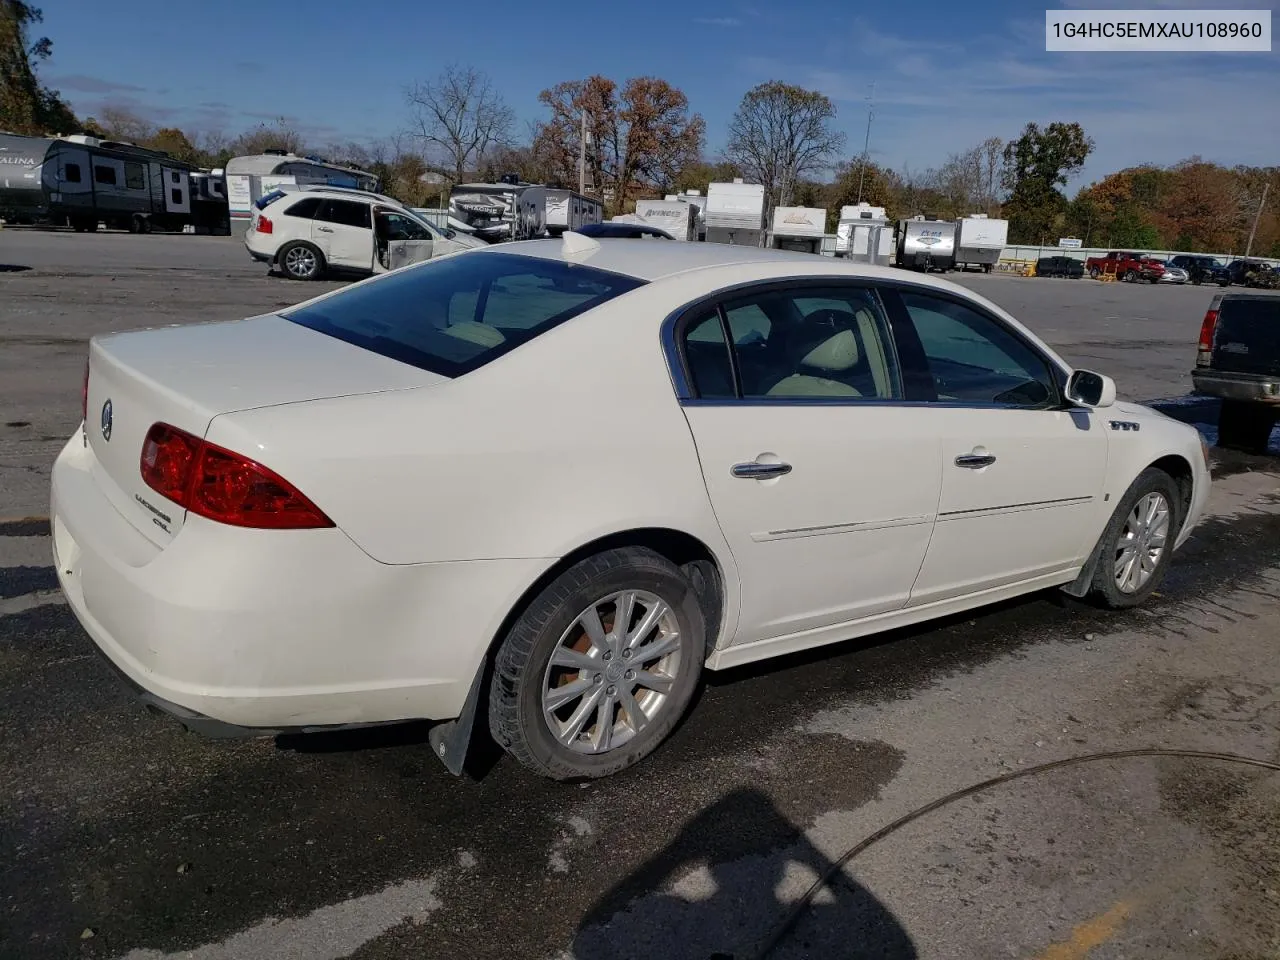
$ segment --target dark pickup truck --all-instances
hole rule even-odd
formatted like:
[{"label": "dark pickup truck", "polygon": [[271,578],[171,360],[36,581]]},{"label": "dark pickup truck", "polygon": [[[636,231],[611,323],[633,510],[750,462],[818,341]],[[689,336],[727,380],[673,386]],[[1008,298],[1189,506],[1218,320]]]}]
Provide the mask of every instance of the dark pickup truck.
[{"label": "dark pickup truck", "polygon": [[1192,378],[1197,393],[1221,398],[1218,445],[1258,453],[1266,451],[1272,430],[1280,416],[1280,296],[1244,293],[1226,293],[1215,296],[1203,320]]}]

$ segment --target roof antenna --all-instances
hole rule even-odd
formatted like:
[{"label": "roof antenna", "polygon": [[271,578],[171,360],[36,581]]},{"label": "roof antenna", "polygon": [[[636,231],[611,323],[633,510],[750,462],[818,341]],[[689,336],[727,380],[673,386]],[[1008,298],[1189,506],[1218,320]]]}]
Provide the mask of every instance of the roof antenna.
[{"label": "roof antenna", "polygon": [[565,231],[562,235],[562,254],[567,258],[582,256],[586,257],[600,249],[600,243],[592,238],[573,231]]}]

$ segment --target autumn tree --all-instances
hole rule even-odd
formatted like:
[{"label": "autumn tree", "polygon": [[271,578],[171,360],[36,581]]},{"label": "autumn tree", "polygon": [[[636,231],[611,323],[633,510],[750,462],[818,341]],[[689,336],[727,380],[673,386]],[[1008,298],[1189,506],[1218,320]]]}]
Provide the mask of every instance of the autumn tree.
[{"label": "autumn tree", "polygon": [[491,148],[508,142],[515,119],[514,113],[493,87],[487,75],[475,69],[451,64],[433,81],[416,83],[405,92],[413,113],[413,131],[429,161],[435,156],[452,172],[455,182],[461,181],[466,173],[478,169]]},{"label": "autumn tree", "polygon": [[745,175],[743,170],[735,164],[725,159],[710,160],[698,159],[685,165],[680,171],[672,185],[672,192],[684,193],[690,190],[696,190],[705,196],[711,183],[718,182],[730,182]]},{"label": "autumn tree", "polygon": [[656,77],[631,78],[620,88],[610,79],[597,74],[584,80],[563,82],[539,94],[539,100],[550,109],[551,116],[540,128],[535,147],[555,179],[576,184],[584,114],[588,140],[586,154],[588,180],[607,198],[612,212],[621,212],[642,191],[674,189],[682,170],[699,158],[705,135],[705,123],[699,115],[690,113],[685,93]]},{"label": "autumn tree", "polygon": [[297,154],[304,150],[304,139],[285,117],[280,117],[270,123],[262,122],[235,138],[228,146],[231,156],[244,156],[260,154],[269,149],[275,149]]},{"label": "autumn tree", "polygon": [[822,197],[822,205],[828,209],[828,232],[835,232],[842,207],[857,204],[860,184],[862,201],[874,206],[885,207],[888,215],[893,218],[899,215],[897,194],[898,180],[895,174],[872,162],[864,162],[863,158],[856,158],[836,168],[835,181],[828,186]]},{"label": "autumn tree", "polygon": [[1002,183],[1010,194],[1005,210],[1010,222],[1011,241],[1040,243],[1065,222],[1066,197],[1060,191],[1081,168],[1094,147],[1094,141],[1086,136],[1079,123],[1052,122],[1042,129],[1036,123],[1028,123],[1019,138],[1006,144],[1003,151]]},{"label": "autumn tree", "polygon": [[730,123],[726,157],[743,169],[747,176],[764,186],[769,207],[790,205],[795,186],[801,179],[827,169],[844,144],[844,135],[831,128],[837,111],[831,100],[822,93],[772,80],[753,88],[745,94]]},{"label": "autumn tree", "polygon": [[42,22],[42,11],[19,0],[0,0],[0,128],[21,134],[72,133],[79,125],[73,113],[58,92],[39,83],[34,65],[48,59],[52,52],[52,43],[48,37],[31,38],[31,28]]}]

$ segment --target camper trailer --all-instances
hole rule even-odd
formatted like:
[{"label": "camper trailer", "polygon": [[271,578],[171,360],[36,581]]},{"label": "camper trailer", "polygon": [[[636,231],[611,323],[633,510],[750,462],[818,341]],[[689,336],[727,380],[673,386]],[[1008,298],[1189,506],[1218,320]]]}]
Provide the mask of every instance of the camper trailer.
[{"label": "camper trailer", "polygon": [[922,271],[937,270],[944,272],[954,267],[956,223],[924,216],[899,221],[896,258],[898,266]]},{"label": "camper trailer", "polygon": [[548,188],[545,192],[546,198],[545,225],[548,233],[552,236],[558,236],[567,230],[576,230],[584,225],[601,223],[603,216],[603,206],[600,200],[588,197],[567,189],[556,189]]},{"label": "camper trailer", "polygon": [[956,267],[962,270],[969,266],[975,266],[986,272],[991,272],[1007,242],[1009,225],[1007,220],[990,218],[987,214],[973,214],[956,220],[955,261]]},{"label": "camper trailer", "polygon": [[498,183],[482,183],[460,184],[452,188],[449,203],[449,228],[474,235],[490,243],[512,240],[532,239],[543,235],[546,230],[547,189],[543,186],[521,182],[513,175]]},{"label": "camper trailer", "polygon": [[706,238],[706,208],[707,198],[701,194],[701,190],[691,189],[679,194],[668,194],[663,198],[668,201],[677,201],[691,205],[696,208],[695,227],[695,239],[703,242]]},{"label": "camper trailer", "polygon": [[677,200],[668,199],[664,200],[637,200],[635,215],[645,224],[664,230],[672,235],[676,240],[689,241],[696,239],[697,233],[697,209],[694,205]]},{"label": "camper trailer", "polygon": [[885,208],[864,203],[842,207],[836,231],[835,256],[860,262],[888,266],[893,256],[893,231]]},{"label": "camper trailer", "polygon": [[70,224],[78,231],[97,231],[99,224],[140,233],[149,233],[153,228],[180,231],[192,223],[190,174],[195,168],[162,152],[83,135],[45,138],[0,134],[0,215],[19,221],[47,221]]},{"label": "camper trailer", "polygon": [[232,230],[237,236],[243,236],[251,221],[255,203],[265,195],[283,187],[315,184],[376,192],[381,188],[378,178],[369,172],[330,163],[322,158],[313,156],[298,156],[283,150],[270,150],[258,155],[236,157],[228,161],[225,168],[225,188]]},{"label": "camper trailer", "polygon": [[821,208],[791,207],[778,207],[774,209],[769,246],[773,248],[821,255],[823,242],[825,238],[826,210]]},{"label": "camper trailer", "polygon": [[224,172],[221,168],[210,171],[199,171],[190,173],[192,216],[195,233],[230,236],[229,208],[226,196]]},{"label": "camper trailer", "polygon": [[709,185],[706,210],[706,241],[748,246],[761,246],[764,233],[764,189],[762,185],[745,183],[740,177],[729,183],[713,183]]}]

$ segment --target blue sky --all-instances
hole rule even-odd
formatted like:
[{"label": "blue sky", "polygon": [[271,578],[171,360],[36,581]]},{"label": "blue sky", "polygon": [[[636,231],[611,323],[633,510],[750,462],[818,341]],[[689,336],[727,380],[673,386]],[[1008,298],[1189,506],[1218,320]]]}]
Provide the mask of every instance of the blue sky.
[{"label": "blue sky", "polygon": [[[981,3],[796,0],[768,4],[681,0],[446,3],[388,0],[362,4],[320,0],[298,5],[238,0],[182,4],[152,0],[44,0],[44,32],[54,41],[54,56],[40,74],[85,115],[108,103],[127,106],[159,122],[233,134],[260,121],[285,115],[317,144],[384,137],[407,128],[406,85],[433,77],[450,60],[486,71],[523,123],[543,116],[536,94],[557,82],[599,72],[617,79],[655,74],[682,88],[707,122],[710,154],[723,145],[729,119],[744,91],[774,78],[821,90],[834,99],[851,156],[861,149],[867,116],[866,96],[875,80],[876,104],[871,139],[872,159],[898,169],[922,170],[990,136],[1015,137],[1026,122],[1080,121],[1098,147],[1076,186],[1123,166],[1146,161],[1168,164],[1195,154],[1227,164],[1278,164],[1280,154],[1280,47],[1270,53],[1186,54],[1045,53],[1043,5],[990,0]],[[1256,0],[1169,2],[1053,0],[1053,7],[1270,8]]]}]

